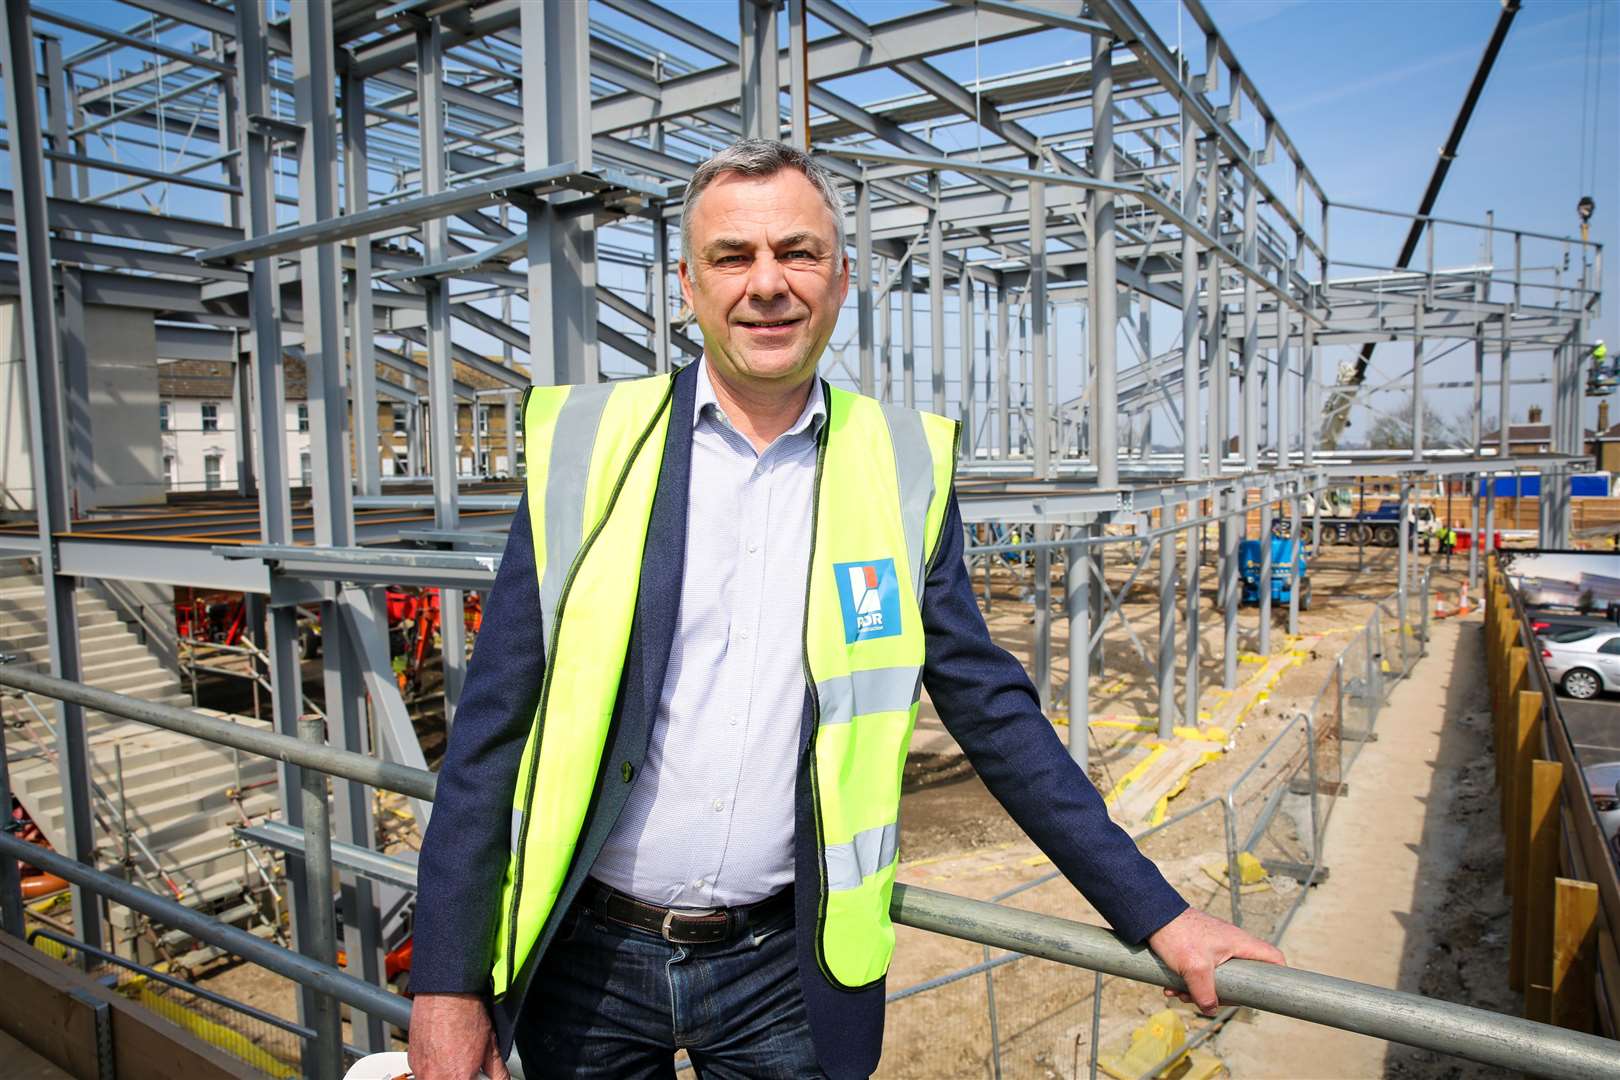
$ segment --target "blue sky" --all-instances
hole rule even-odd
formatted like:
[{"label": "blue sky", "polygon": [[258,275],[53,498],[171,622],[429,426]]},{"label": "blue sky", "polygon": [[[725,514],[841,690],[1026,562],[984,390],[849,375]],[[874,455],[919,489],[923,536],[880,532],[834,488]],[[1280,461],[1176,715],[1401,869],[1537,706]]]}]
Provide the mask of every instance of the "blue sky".
[{"label": "blue sky", "polygon": [[[1205,0],[1217,24],[1331,200],[1413,211],[1500,10],[1499,0]],[[1478,222],[1494,209],[1498,224],[1564,235],[1576,233],[1575,199],[1587,192],[1598,202],[1592,235],[1609,249],[1604,285],[1610,300],[1592,335],[1620,347],[1615,295],[1620,213],[1620,4],[1609,3],[1599,47],[1591,51],[1602,0],[1527,0],[1512,28],[1435,210],[1439,215]],[[970,40],[935,62],[958,79],[1080,59],[1089,53],[1088,37],[1055,32],[983,46],[976,57]],[[1387,265],[1394,258],[1405,223],[1359,215],[1335,216],[1331,244],[1335,258]],[[1203,67],[1203,49],[1175,0],[1139,0],[1139,8],[1172,48],[1185,35],[1197,70]],[[1583,193],[1579,180],[1583,78],[1596,80],[1600,112],[1586,155],[1598,165],[1595,189]],[[862,102],[915,90],[897,75],[882,72],[841,80],[834,89]],[[685,0],[669,7],[730,37],[736,21],[736,0]],[[1447,227],[1437,235],[1440,266],[1472,265],[1481,259],[1477,233]],[[105,0],[50,4],[81,18],[128,27],[142,14]],[[911,0],[849,0],[848,7],[870,23],[928,6]],[[1471,368],[1465,349],[1430,366],[1430,381],[1466,378]],[[1390,375],[1410,362],[1409,346],[1381,346],[1374,367]],[[1469,403],[1466,390],[1433,395],[1442,413],[1453,415]],[[1059,350],[1080,328],[1073,306],[1056,321]],[[1516,390],[1515,420],[1528,404],[1548,397],[1543,387]],[[936,136],[947,147],[972,138],[966,126]],[[613,26],[624,19],[606,5],[593,5],[593,17]],[[1533,253],[1538,262],[1557,261],[1562,250],[1544,243]],[[1545,358],[1520,355],[1516,375],[1545,364]],[[1174,334],[1155,320],[1155,349],[1165,348]],[[710,62],[677,43],[654,41],[674,54]],[[83,44],[78,35],[52,27],[71,50]],[[1078,377],[1065,371],[1060,354],[1060,397]],[[1505,241],[1493,252],[1498,265],[1511,258]],[[919,347],[926,341],[927,318],[919,317]],[[1348,349],[1321,366],[1329,372]],[[170,198],[195,198],[175,188]],[[813,38],[828,30],[816,22]],[[0,170],[9,183],[9,160]],[[475,349],[490,343],[467,339]]]},{"label": "blue sky", "polygon": [[[1497,0],[1356,3],[1294,0],[1209,0],[1210,12],[1331,199],[1413,212],[1501,10]],[[1596,199],[1592,236],[1606,248],[1604,313],[1592,334],[1616,346],[1616,261],[1620,254],[1620,36],[1620,5],[1609,3],[1591,76],[1597,79],[1601,118],[1587,158],[1598,162],[1596,189],[1585,193],[1578,184],[1582,87],[1588,32],[1596,38],[1599,5],[1579,0],[1528,0],[1516,17],[1434,210],[1438,216],[1481,222],[1494,209],[1497,224],[1569,236],[1578,232],[1575,202],[1584,193]],[[1332,244],[1336,256],[1366,246],[1367,261],[1390,261],[1397,252],[1400,236],[1384,231],[1358,237],[1335,223]],[[1461,352],[1432,366],[1430,379],[1467,378],[1472,363]],[[1142,8],[1173,41],[1173,4],[1147,3]],[[1467,391],[1437,394],[1443,413],[1466,407]],[[1548,398],[1542,387],[1515,390],[1522,403]],[[1381,346],[1378,356],[1399,354],[1410,357],[1404,346]],[[1497,261],[1511,258],[1504,243]],[[1588,424],[1597,409],[1587,401]]]}]

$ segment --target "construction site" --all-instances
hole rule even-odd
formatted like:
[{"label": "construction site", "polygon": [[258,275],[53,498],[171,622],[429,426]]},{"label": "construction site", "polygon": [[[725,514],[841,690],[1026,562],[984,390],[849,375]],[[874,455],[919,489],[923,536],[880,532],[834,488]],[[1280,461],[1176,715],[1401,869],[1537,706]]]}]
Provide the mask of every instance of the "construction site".
[{"label": "construction site", "polygon": [[[1145,948],[1126,944],[998,802],[923,691],[904,761],[880,1078],[1456,1078],[1620,1076],[1620,429],[1602,238],[1616,202],[1613,69],[1602,2],[1578,8],[1593,42],[1580,107],[1594,184],[1548,231],[1538,208],[1501,204],[1474,221],[1435,212],[1533,5],[1476,4],[1450,94],[1417,103],[1447,135],[1400,206],[1341,202],[1270,106],[1301,88],[1261,86],[1204,0],[729,0],[666,5],[646,0],[0,0],[0,807],[0,1076],[340,1078],[365,1056],[409,1049],[417,860],[486,610],[530,476],[523,427],[529,389],[666,377],[705,356],[704,336],[682,290],[684,192],[701,163],[743,137],[807,149],[838,181],[850,288],[818,370],[824,384],[959,422],[954,479],[967,571],[991,637],[1025,667],[1046,717],[1120,825],[1187,902],[1284,949],[1287,968],[1236,959],[1219,969],[1213,1016],[1165,995],[1178,979]],[[513,1054],[512,1076],[556,1075]]]}]

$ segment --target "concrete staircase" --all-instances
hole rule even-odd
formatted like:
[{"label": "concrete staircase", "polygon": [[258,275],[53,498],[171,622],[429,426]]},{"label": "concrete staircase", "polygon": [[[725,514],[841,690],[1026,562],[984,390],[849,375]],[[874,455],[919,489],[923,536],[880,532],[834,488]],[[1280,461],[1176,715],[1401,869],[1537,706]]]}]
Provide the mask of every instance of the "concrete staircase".
[{"label": "concrete staircase", "polygon": [[[243,888],[257,883],[257,874],[230,831],[245,814],[257,820],[276,806],[274,762],[102,713],[88,710],[85,716],[91,775],[99,796],[92,800],[97,857],[104,868],[118,868],[125,854],[121,822],[127,814],[133,863],[138,881],[202,909],[231,912],[243,918],[253,913],[243,909]],[[124,624],[106,602],[80,589],[76,595],[83,680],[90,685],[151,701],[191,707],[179,681]],[[6,745],[13,792],[54,846],[65,847],[63,800],[50,728],[18,696],[4,698],[5,719],[23,726],[8,729]],[[36,579],[0,578],[0,650],[17,657],[13,664],[49,671],[43,592]],[[35,696],[32,703],[55,723],[54,701]],[[270,725],[252,718],[211,713],[236,722],[262,728]],[[243,789],[239,800],[230,799],[232,789]]]}]

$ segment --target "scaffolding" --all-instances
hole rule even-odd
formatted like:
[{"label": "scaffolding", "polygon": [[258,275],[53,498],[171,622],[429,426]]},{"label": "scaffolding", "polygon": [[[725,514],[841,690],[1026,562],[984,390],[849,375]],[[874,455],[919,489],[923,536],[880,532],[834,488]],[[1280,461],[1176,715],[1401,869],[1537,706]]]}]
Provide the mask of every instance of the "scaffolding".
[{"label": "scaffolding", "polygon": [[[328,733],[334,747],[419,770],[426,764],[390,666],[385,585],[441,589],[446,722],[453,722],[467,657],[462,595],[490,585],[516,492],[458,474],[457,404],[492,399],[505,409],[508,462],[522,459],[514,412],[523,388],[666,372],[702,352],[673,286],[682,190],[699,161],[741,136],[775,137],[815,151],[844,185],[853,295],[821,372],[836,383],[961,419],[960,499],[974,558],[998,552],[990,527],[1016,523],[1035,569],[1035,682],[1049,705],[1053,560],[1068,567],[1070,744],[1087,758],[1087,674],[1118,601],[1100,574],[1105,547],[1137,544],[1139,573],[1159,550],[1158,723],[1197,722],[1201,577],[1218,580],[1228,688],[1243,636],[1269,650],[1269,594],[1254,625],[1239,620],[1238,551],[1248,513],[1319,532],[1322,492],[1368,474],[1400,481],[1399,610],[1420,581],[1404,537],[1411,486],[1436,477],[1467,481],[1475,536],[1495,532],[1479,483],[1501,473],[1543,475],[1539,537],[1546,547],[1569,543],[1568,476],[1587,468],[1580,418],[1590,323],[1600,314],[1601,246],[1583,240],[1332,201],[1199,0],[1173,4],[1178,46],[1128,0],[956,1],[864,16],[834,0],[743,0],[704,26],[649,1],[130,0],[127,26],[58,5],[0,0],[9,186],[0,192],[0,298],[14,297],[24,375],[31,502],[0,535],[0,554],[39,560],[53,676],[80,681],[74,591],[87,581],[138,582],[244,592],[262,618],[275,732],[296,739],[303,708],[298,609],[319,609]],[[231,364],[239,404],[238,493],[257,507],[230,541],[162,518],[145,527],[77,514],[99,453],[87,416],[91,306],[149,314],[159,357]],[[1379,345],[1410,355],[1388,387],[1409,394],[1410,446],[1378,453],[1325,448],[1320,433],[1370,391],[1322,369],[1328,349]],[[1425,427],[1425,366],[1472,345],[1474,424],[1464,446],[1439,447]],[[95,864],[83,707],[63,699],[59,725],[69,860]],[[382,948],[370,879],[345,871],[344,944],[361,980],[380,985]],[[282,428],[289,356],[305,369],[312,458],[307,497],[295,495]],[[1549,452],[1514,456],[1507,420],[1526,371],[1552,384]],[[376,402],[406,407],[429,493],[382,474]],[[1422,248],[1387,266],[1336,256],[1330,238],[1387,224],[1422,236]],[[365,784],[335,781],[334,841],[366,847],[375,830]],[[296,948],[316,956],[301,861],[288,860]],[[305,771],[284,758],[278,772],[283,821],[303,828]],[[102,946],[93,895],[74,884],[75,923],[89,948]],[[372,1014],[353,1036],[362,1049],[385,1045],[384,1015]],[[1480,419],[1494,386],[1501,442],[1487,446]],[[1214,565],[1205,565],[1199,537],[1218,527]],[[1470,588],[1479,584],[1479,544],[1469,551]],[[1175,436],[1160,450],[1154,418]]]}]

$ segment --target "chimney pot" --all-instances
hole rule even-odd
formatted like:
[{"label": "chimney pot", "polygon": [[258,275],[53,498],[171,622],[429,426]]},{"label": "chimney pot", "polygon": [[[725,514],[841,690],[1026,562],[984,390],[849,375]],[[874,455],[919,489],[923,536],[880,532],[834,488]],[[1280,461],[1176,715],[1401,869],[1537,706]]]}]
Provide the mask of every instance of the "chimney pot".
[{"label": "chimney pot", "polygon": [[1540,406],[1530,406],[1528,412],[1528,424],[1539,424],[1542,420],[1542,410]]},{"label": "chimney pot", "polygon": [[1599,434],[1606,432],[1610,426],[1610,406],[1607,400],[1599,401],[1597,413],[1597,429]]}]

